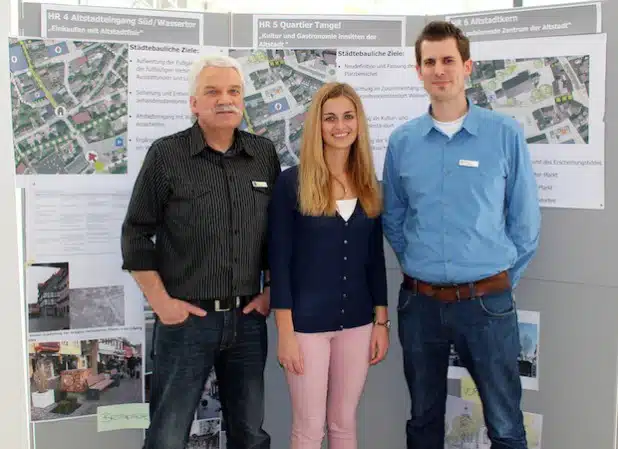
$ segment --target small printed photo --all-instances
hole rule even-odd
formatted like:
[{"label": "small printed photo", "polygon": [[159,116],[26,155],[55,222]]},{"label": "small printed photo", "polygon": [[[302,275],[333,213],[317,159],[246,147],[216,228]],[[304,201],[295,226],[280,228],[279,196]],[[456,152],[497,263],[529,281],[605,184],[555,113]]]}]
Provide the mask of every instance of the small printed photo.
[{"label": "small printed photo", "polygon": [[121,284],[120,285],[107,286],[84,288],[70,289],[69,293],[70,317],[70,329],[77,329],[116,326],[125,326],[125,299],[124,288]]},{"label": "small printed photo", "polygon": [[221,432],[220,419],[209,419],[207,420],[198,420],[193,422],[191,427],[189,439],[186,449],[218,449],[225,446],[220,446],[221,442],[220,436]]},{"label": "small printed photo", "polygon": [[144,356],[145,360],[144,369],[145,374],[149,374],[152,373],[153,367],[153,352],[152,347],[154,335],[154,330],[156,318],[155,313],[146,298],[142,294],[144,319],[145,333],[145,347]]},{"label": "small printed photo", "polygon": [[456,350],[454,344],[450,344],[449,359],[448,378],[453,379],[459,379],[467,375],[467,370],[464,366],[461,360],[459,355]]},{"label": "small printed photo", "polygon": [[540,315],[538,312],[524,311],[519,311],[518,315],[520,346],[520,353],[518,358],[519,370],[522,381],[522,386],[527,389],[538,390],[539,352],[539,337]]},{"label": "small printed photo", "polygon": [[[540,314],[537,312],[522,310],[517,310],[520,345],[520,351],[518,357],[519,370],[522,387],[529,390],[538,390],[539,337]],[[464,366],[453,344],[450,345],[448,379],[460,379],[470,374]]]},{"label": "small printed photo", "polygon": [[31,421],[44,421],[96,414],[99,406],[113,405],[129,403],[141,403],[143,397],[141,367],[143,358],[141,336],[120,337],[90,340],[33,342],[29,344],[29,376]]},{"label": "small printed photo", "polygon": [[32,263],[26,270],[26,297],[28,312],[28,329],[30,333],[66,330],[70,328],[69,262],[58,262],[56,263]]},{"label": "small printed photo", "polygon": [[151,402],[150,401],[150,392],[151,386],[152,374],[150,373],[146,373],[148,374],[144,374],[144,401],[147,403]]},{"label": "small printed photo", "polygon": [[34,263],[28,266],[26,273],[26,298],[28,310],[28,334],[34,334],[45,332],[99,328],[125,325],[125,294],[123,285],[115,285],[81,288],[70,288],[70,267],[68,262],[56,263]]},{"label": "small printed photo", "polygon": [[202,396],[195,413],[195,417],[196,421],[216,418],[221,418],[221,407],[218,382],[214,369],[212,369],[206,381]]}]

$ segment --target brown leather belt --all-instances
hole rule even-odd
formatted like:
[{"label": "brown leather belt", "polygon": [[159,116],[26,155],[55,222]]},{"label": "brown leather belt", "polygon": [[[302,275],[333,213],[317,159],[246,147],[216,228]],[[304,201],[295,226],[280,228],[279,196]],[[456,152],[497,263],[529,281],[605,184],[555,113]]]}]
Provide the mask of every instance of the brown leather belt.
[{"label": "brown leather belt", "polygon": [[503,271],[495,275],[470,283],[440,285],[427,283],[410,277],[404,273],[403,284],[404,288],[436,299],[445,302],[453,302],[505,291],[511,287],[507,271]]}]

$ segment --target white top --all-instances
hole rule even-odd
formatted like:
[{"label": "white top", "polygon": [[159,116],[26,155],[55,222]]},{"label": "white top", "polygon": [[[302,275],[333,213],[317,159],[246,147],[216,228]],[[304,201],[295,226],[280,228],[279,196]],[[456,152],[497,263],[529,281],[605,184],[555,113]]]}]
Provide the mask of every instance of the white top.
[{"label": "white top", "polygon": [[433,119],[434,124],[438,128],[443,132],[450,138],[457,132],[459,131],[462,125],[467,114],[465,114],[458,119],[454,121],[448,122],[443,122]]},{"label": "white top", "polygon": [[342,217],[346,222],[350,218],[354,211],[356,206],[357,198],[353,198],[351,199],[337,200],[337,210]]}]

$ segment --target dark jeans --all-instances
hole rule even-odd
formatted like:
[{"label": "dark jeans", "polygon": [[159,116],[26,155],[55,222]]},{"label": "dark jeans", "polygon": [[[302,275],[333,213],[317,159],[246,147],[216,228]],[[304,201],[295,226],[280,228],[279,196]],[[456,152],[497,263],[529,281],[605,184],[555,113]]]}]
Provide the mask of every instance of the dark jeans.
[{"label": "dark jeans", "polygon": [[522,392],[517,359],[520,351],[520,344],[515,303],[511,291],[486,296],[449,304],[402,288],[399,295],[398,312],[398,332],[403,351],[404,369],[411,399],[411,415],[406,427],[407,439],[407,449],[443,449],[445,436],[445,414],[450,343],[454,343],[461,360],[476,384],[483,406],[485,420],[492,449],[526,449],[527,445],[520,404]]},{"label": "dark jeans", "polygon": [[185,449],[195,412],[203,391],[208,374],[214,366],[219,386],[219,393],[227,434],[227,449],[270,449],[270,437],[262,428],[264,417],[264,370],[267,353],[267,339],[266,318],[255,311],[245,315],[239,309],[225,312],[209,312],[205,317],[191,316],[184,323],[168,326],[156,321],[153,338],[153,368],[150,399],[150,426],[146,434],[145,449]]}]

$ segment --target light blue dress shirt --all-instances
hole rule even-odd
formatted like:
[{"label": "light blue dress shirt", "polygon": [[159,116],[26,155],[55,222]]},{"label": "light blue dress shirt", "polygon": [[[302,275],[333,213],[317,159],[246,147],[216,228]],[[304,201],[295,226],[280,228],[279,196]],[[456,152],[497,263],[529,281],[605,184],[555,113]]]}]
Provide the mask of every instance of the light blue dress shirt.
[{"label": "light blue dress shirt", "polygon": [[410,276],[427,282],[443,284],[472,282],[507,270],[514,287],[517,283],[538,248],[541,218],[536,181],[522,129],[516,121],[508,116],[478,107],[469,102],[469,110],[460,130],[450,138],[437,128],[429,112],[398,127],[390,136],[383,175],[384,201],[383,226],[385,235],[396,254],[404,272]]}]

